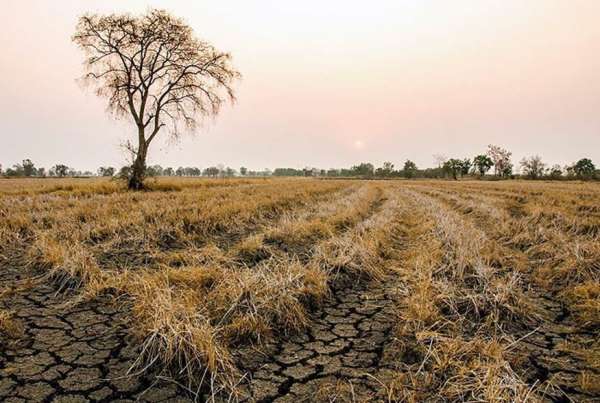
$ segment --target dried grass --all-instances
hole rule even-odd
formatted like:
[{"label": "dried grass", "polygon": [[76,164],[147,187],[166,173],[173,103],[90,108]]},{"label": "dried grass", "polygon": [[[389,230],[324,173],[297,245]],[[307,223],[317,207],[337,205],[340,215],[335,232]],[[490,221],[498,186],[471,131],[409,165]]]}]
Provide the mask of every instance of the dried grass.
[{"label": "dried grass", "polygon": [[[0,181],[0,264],[37,268],[65,288],[79,289],[78,301],[109,293],[123,299],[130,310],[132,331],[140,342],[139,368],[162,364],[189,381],[187,386],[212,385],[214,394],[224,390],[234,393],[240,378],[231,349],[243,343],[259,344],[277,334],[294,333],[310,325],[309,311],[324,300],[337,280],[395,280],[398,291],[395,352],[399,369],[386,387],[390,400],[418,401],[442,399],[452,401],[526,401],[538,399],[539,391],[521,380],[511,353],[515,343],[506,323],[537,313],[526,291],[538,287],[563,301],[583,328],[593,329],[599,325],[600,211],[595,208],[600,200],[600,188],[590,184],[557,185],[520,183],[374,182],[294,180],[233,180],[163,179],[150,183],[150,192],[126,193],[118,182],[74,180]],[[583,390],[594,390],[595,372],[581,372],[579,381]],[[11,333],[11,316],[0,311],[0,332]],[[328,389],[337,396],[353,396],[346,383]],[[594,348],[576,352],[587,360],[597,360]]]}]

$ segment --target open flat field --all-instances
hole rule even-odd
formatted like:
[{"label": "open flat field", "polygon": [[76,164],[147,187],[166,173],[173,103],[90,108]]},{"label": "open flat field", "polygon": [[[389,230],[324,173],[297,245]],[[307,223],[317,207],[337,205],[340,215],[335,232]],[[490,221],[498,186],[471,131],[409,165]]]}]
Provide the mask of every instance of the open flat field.
[{"label": "open flat field", "polygon": [[150,183],[151,192],[126,192],[118,182],[96,179],[0,180],[0,401],[168,401],[194,399],[271,402],[302,401],[596,401],[600,400],[600,188],[597,183],[512,181],[498,182],[313,180],[309,179],[162,179]]}]

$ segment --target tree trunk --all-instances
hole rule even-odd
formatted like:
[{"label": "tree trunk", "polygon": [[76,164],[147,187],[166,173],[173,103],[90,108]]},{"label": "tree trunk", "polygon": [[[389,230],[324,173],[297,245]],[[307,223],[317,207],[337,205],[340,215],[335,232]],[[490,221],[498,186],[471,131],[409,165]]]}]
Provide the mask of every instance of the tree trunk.
[{"label": "tree trunk", "polygon": [[146,163],[147,145],[144,138],[143,134],[140,134],[139,143],[137,153],[128,182],[128,188],[131,190],[142,190],[144,187],[144,182],[146,167]]},{"label": "tree trunk", "polygon": [[128,188],[131,190],[142,190],[144,187],[143,180],[144,182],[145,166],[145,162],[138,156],[133,164],[131,174],[128,181]]}]

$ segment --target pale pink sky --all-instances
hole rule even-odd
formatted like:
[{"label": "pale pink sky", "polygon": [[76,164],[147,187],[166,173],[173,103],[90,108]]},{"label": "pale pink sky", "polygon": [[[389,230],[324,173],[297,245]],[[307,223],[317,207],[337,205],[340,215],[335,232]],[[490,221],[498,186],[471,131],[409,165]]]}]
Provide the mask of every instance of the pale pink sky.
[{"label": "pale pink sky", "polygon": [[600,0],[580,0],[362,1],[342,0],[268,1],[264,0],[196,1],[79,0],[68,1],[3,0],[0,8],[0,163],[5,167],[29,157],[41,167],[64,163],[79,169],[95,170],[100,165],[120,166],[126,160],[118,145],[133,132],[129,123],[117,123],[105,113],[105,104],[74,81],[82,74],[82,55],[70,40],[78,16],[85,12],[143,12],[149,7],[162,7],[186,19],[198,35],[234,55],[234,63],[245,77],[238,87],[238,102],[196,134],[173,145],[155,144],[150,161],[167,166],[207,166],[223,162],[235,167],[317,166],[324,168],[346,166],[363,161],[401,163],[409,157],[420,166],[432,166],[432,154],[440,153],[452,157],[471,157],[493,142],[513,150],[515,163],[524,155],[541,154],[548,163],[567,163],[586,156],[600,163]]}]

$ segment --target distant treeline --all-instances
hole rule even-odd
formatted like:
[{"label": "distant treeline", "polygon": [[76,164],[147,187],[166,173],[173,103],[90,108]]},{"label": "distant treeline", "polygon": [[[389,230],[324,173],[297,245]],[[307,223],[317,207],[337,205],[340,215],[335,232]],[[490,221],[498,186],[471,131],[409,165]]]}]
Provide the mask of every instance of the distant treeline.
[{"label": "distant treeline", "polygon": [[[334,169],[323,169],[307,167],[301,169],[293,168],[279,168],[256,171],[241,167],[237,170],[223,165],[213,166],[203,169],[196,167],[163,168],[159,165],[153,165],[146,168],[146,177],[168,176],[225,178],[230,177],[325,177],[338,178],[343,177],[378,178],[442,178],[457,179],[463,177],[470,177],[494,179],[512,179],[516,178],[535,179],[577,179],[581,180],[600,179],[600,173],[590,158],[583,158],[564,167],[555,164],[551,166],[542,161],[541,157],[535,156],[524,158],[519,162],[520,173],[514,173],[514,166],[511,160],[512,153],[498,146],[490,145],[487,151],[472,158],[448,158],[442,155],[434,155],[437,167],[421,169],[411,160],[406,160],[398,170],[392,162],[384,162],[381,167],[375,167],[372,163],[366,162],[348,168]],[[39,168],[29,159],[4,170],[0,164],[0,175],[7,177],[89,177],[93,176],[129,178],[131,167],[126,165],[118,170],[113,167],[100,167],[95,173],[90,171],[78,171],[63,164],[58,164],[49,169]]]}]

